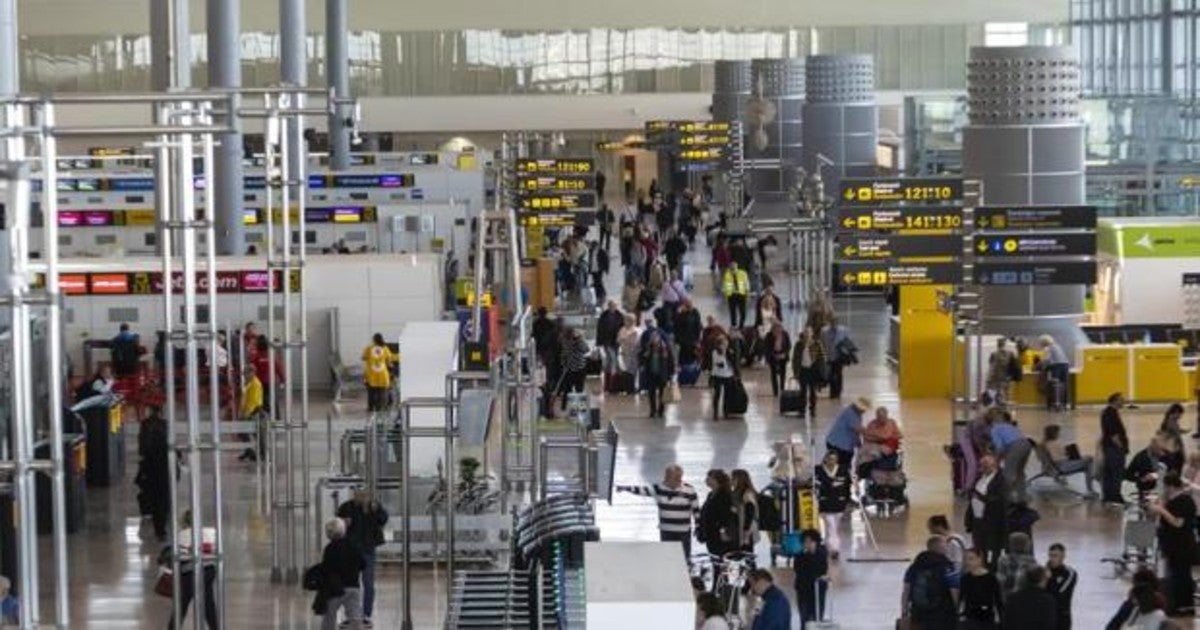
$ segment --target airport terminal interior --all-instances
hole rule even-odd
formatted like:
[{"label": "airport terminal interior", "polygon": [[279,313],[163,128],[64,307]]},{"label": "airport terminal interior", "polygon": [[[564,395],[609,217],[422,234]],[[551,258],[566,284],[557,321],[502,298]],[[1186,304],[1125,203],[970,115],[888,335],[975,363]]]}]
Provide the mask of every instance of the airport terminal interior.
[{"label": "airport terminal interior", "polygon": [[716,1],[0,0],[0,628],[747,630],[1197,629],[1195,567],[1200,561],[1200,9],[1195,0],[796,0]]}]

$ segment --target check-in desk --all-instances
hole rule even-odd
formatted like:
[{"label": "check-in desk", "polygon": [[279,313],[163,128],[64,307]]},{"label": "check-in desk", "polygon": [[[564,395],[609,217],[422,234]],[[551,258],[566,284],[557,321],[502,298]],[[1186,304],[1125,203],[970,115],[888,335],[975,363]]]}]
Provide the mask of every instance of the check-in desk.
[{"label": "check-in desk", "polygon": [[[1073,404],[1084,405],[1104,404],[1111,393],[1122,392],[1130,402],[1147,403],[1183,402],[1194,399],[1198,385],[1196,367],[1184,361],[1182,347],[1172,343],[1089,345],[1078,347],[1072,369],[1069,391]],[[1044,394],[1038,390],[1039,376],[1037,372],[1027,367],[1023,381],[1014,385],[1012,395],[1014,402],[1021,405],[1044,404]]]}]

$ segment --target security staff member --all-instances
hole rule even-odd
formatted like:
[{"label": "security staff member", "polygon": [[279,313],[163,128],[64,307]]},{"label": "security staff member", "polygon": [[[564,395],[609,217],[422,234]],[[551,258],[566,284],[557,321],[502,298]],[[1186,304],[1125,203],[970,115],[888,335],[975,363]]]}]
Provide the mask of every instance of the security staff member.
[{"label": "security staff member", "polygon": [[364,378],[368,393],[368,412],[383,411],[387,404],[387,394],[392,382],[391,366],[398,364],[398,358],[385,343],[382,334],[376,333],[373,337],[373,343],[363,350],[362,359],[364,366]]},{"label": "security staff member", "polygon": [[746,271],[740,268],[737,262],[731,262],[723,275],[723,292],[729,307],[731,322],[731,327],[736,329],[744,326],[746,314],[746,307],[749,290],[749,279]]}]

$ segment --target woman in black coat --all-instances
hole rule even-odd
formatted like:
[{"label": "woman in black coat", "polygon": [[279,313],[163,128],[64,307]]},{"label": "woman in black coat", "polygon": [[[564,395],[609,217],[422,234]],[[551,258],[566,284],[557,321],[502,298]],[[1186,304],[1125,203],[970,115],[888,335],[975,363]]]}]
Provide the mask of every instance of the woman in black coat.
[{"label": "woman in black coat", "polygon": [[698,539],[706,545],[710,554],[720,556],[738,549],[738,530],[737,513],[734,508],[731,479],[724,470],[715,469],[708,472],[706,483],[710,491],[701,509],[699,520]]},{"label": "woman in black coat", "polygon": [[156,537],[160,540],[165,540],[171,500],[170,487],[169,443],[167,437],[167,429],[158,409],[154,408],[142,423],[138,439],[139,464],[135,482],[140,488],[138,498],[142,513],[151,516]]}]

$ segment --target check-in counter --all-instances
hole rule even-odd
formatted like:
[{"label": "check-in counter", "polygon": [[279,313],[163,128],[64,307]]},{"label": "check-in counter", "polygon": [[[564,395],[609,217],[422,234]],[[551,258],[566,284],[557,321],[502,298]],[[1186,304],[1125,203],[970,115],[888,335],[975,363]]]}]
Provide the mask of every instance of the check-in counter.
[{"label": "check-in counter", "polygon": [[1143,403],[1187,401],[1194,397],[1195,368],[1184,368],[1182,348],[1174,343],[1153,343],[1147,344],[1082,346],[1077,352],[1076,401],[1080,404],[1104,404],[1111,393],[1123,392],[1130,401]]}]

